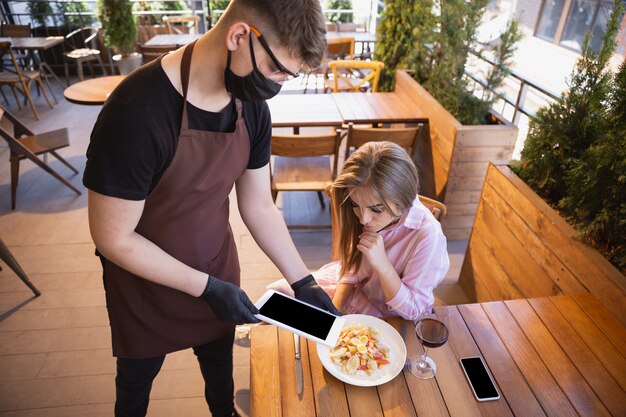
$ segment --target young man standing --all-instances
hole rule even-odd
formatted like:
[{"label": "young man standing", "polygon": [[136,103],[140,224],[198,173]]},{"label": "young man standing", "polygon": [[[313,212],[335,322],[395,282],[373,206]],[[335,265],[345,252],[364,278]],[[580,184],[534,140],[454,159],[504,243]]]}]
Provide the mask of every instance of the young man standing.
[{"label": "young man standing", "polygon": [[239,286],[239,261],[229,222],[228,195],[235,185],[240,214],[255,240],[292,285],[298,298],[334,312],[331,300],[315,282],[294,247],[283,219],[271,199],[269,176],[271,122],[266,100],[277,94],[283,82],[304,68],[316,68],[326,47],[325,28],[319,0],[233,0],[217,25],[195,42],[145,66],[128,76],[105,103],[92,133],[84,179],[89,192],[89,218],[91,233],[101,259],[112,335],[113,353],[117,360],[115,416],[146,416],[150,389],[167,353],[192,347],[205,380],[205,396],[213,417],[235,416],[232,371],[232,346],[235,323],[255,322],[257,310]]}]

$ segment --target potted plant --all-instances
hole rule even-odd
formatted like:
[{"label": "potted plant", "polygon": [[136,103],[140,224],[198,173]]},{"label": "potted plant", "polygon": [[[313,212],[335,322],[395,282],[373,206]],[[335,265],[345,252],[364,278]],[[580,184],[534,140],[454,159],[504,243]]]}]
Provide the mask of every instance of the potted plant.
[{"label": "potted plant", "polygon": [[[429,133],[419,143],[415,161],[421,173],[420,182],[424,195],[446,203],[449,215],[443,222],[444,230],[449,239],[467,239],[470,233],[482,186],[489,161],[495,159],[508,162],[511,158],[519,130],[490,109],[496,96],[486,94],[479,99],[468,90],[465,67],[478,24],[489,0],[466,1],[462,0],[394,0],[386,3],[378,29],[375,59],[386,62],[379,86],[382,90],[392,90],[397,79],[402,81],[402,86],[395,85],[395,90],[416,104],[429,118]],[[487,91],[496,89],[503,79],[517,42],[520,38],[517,21],[512,19],[495,52],[495,58],[498,63],[484,78],[488,84]],[[397,69],[410,70],[412,75],[398,74]]]},{"label": "potted plant", "polygon": [[590,47],[590,34],[586,37],[582,54],[570,76],[568,89],[559,100],[540,110],[530,124],[528,136],[519,161],[489,168],[459,281],[468,296],[478,301],[588,292],[593,292],[622,323],[626,323],[626,144],[626,59],[614,75],[608,68],[608,63],[614,51],[623,9],[621,0],[615,0],[600,52],[594,52]]},{"label": "potted plant", "polygon": [[120,74],[124,75],[128,74],[141,65],[142,59],[141,55],[135,51],[137,32],[137,27],[132,12],[132,3],[128,0],[98,0],[98,16],[102,26],[104,40],[106,45],[111,48],[116,54],[113,59],[117,66]]}]

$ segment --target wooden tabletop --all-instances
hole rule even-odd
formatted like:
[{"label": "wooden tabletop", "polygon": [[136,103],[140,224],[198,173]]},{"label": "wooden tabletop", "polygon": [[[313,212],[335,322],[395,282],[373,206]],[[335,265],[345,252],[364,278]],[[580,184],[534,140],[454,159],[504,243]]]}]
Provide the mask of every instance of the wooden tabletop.
[{"label": "wooden tabletop", "polygon": [[368,32],[360,32],[356,31],[350,32],[339,32],[334,31],[334,32],[326,32],[327,39],[331,39],[345,37],[351,37],[355,39],[355,42],[366,42],[368,43],[377,41],[376,35]]},{"label": "wooden tabletop", "polygon": [[69,101],[76,104],[87,105],[101,105],[106,101],[110,94],[119,84],[125,77],[124,75],[116,75],[114,76],[107,76],[81,81],[74,84],[64,90],[64,97]]},{"label": "wooden tabletop", "polygon": [[154,36],[145,43],[145,45],[152,46],[166,46],[171,45],[178,46],[182,46],[192,42],[199,38],[202,34],[160,34]]},{"label": "wooden tabletop", "polygon": [[[251,366],[250,403],[252,417],[292,416],[355,417],[381,416],[388,417],[457,416],[461,417],[484,416],[504,417],[563,416],[626,416],[626,330],[591,293],[580,295],[506,301],[443,307],[450,311],[450,335],[447,345],[428,351],[438,367],[436,378],[429,380],[419,380],[406,371],[387,383],[377,387],[358,387],[345,384],[325,371],[317,355],[315,342],[301,343],[304,386],[302,398],[296,394],[293,336],[271,325],[255,326],[251,333],[250,362]],[[502,394],[498,401],[480,402],[475,400],[459,363],[460,357],[482,355]],[[422,351],[414,332],[408,332],[407,350],[412,356]],[[397,330],[403,320],[391,318],[390,322]]]},{"label": "wooden tabletop", "polygon": [[60,44],[64,42],[65,38],[62,36],[52,36],[48,37],[0,37],[0,42],[10,42],[12,48],[18,49],[41,50],[45,50]]},{"label": "wooden tabletop", "polygon": [[426,114],[412,103],[402,99],[398,94],[391,92],[363,93],[361,92],[348,92],[346,93],[332,93],[331,95],[334,100],[345,123],[370,123],[374,122],[389,123],[428,123],[428,118]]},{"label": "wooden tabletop", "polygon": [[343,120],[335,103],[330,95],[324,94],[280,94],[267,101],[272,115],[272,127],[293,127],[316,126],[322,126],[341,127]]}]

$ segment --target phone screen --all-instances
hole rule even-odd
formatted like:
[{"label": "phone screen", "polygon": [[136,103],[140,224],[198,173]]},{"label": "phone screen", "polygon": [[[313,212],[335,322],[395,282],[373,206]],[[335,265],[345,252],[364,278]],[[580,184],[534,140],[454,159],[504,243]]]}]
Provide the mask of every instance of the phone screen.
[{"label": "phone screen", "polygon": [[497,398],[499,395],[480,357],[473,357],[469,358],[461,358],[461,363],[464,368],[470,382],[478,399],[482,399]]},{"label": "phone screen", "polygon": [[259,310],[260,314],[323,340],[326,339],[334,323],[335,316],[329,313],[316,309],[274,292]]}]

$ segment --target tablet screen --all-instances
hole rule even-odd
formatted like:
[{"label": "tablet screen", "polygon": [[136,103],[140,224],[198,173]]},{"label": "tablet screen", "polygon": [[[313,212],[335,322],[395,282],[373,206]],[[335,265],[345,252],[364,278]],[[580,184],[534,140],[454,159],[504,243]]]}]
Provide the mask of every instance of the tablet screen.
[{"label": "tablet screen", "polygon": [[323,340],[326,339],[333,325],[335,319],[334,315],[319,310],[275,293],[271,296],[259,310],[260,314]]}]

